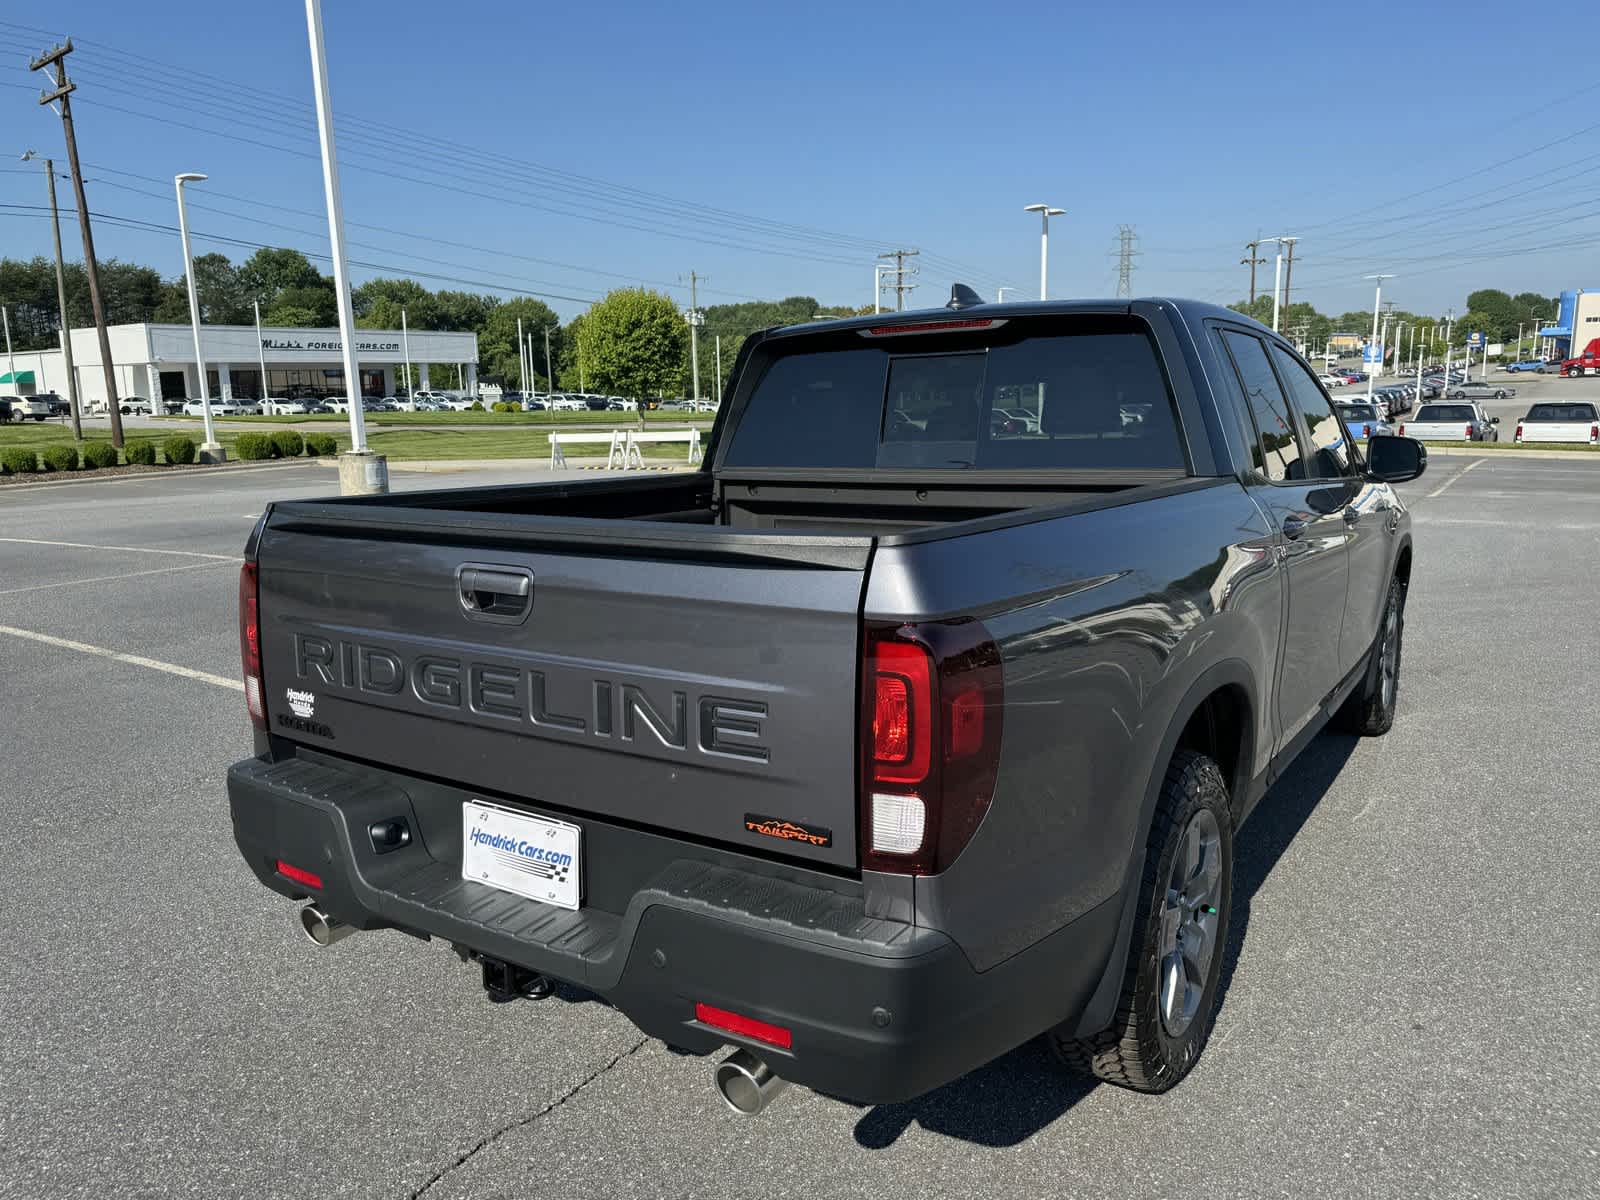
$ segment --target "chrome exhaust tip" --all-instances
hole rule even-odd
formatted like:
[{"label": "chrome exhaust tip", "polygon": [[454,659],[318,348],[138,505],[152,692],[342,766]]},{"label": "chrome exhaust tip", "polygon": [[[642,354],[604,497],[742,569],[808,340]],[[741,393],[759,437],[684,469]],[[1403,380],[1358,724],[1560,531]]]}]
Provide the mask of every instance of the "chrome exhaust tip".
[{"label": "chrome exhaust tip", "polygon": [[753,1116],[761,1114],[787,1086],[787,1082],[776,1075],[767,1063],[745,1049],[738,1049],[716,1066],[714,1073],[715,1084],[719,1093],[731,1110],[742,1115]]},{"label": "chrome exhaust tip", "polygon": [[311,904],[300,909],[300,922],[307,937],[319,947],[328,947],[355,932],[355,928],[329,916],[315,905]]}]

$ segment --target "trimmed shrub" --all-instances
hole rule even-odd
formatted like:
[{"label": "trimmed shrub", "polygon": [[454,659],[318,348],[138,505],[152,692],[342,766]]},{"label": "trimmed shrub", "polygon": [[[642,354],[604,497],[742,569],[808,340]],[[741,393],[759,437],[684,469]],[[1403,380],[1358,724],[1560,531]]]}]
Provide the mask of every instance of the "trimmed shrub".
[{"label": "trimmed shrub", "polygon": [[77,447],[71,444],[58,444],[45,447],[41,453],[41,459],[47,471],[75,471],[79,465],[79,455]]},{"label": "trimmed shrub", "polygon": [[278,457],[280,452],[271,435],[256,433],[245,433],[239,435],[234,444],[234,453],[238,459],[248,461],[258,461]]},{"label": "trimmed shrub", "polygon": [[162,443],[162,454],[166,462],[171,465],[190,465],[196,460],[197,447],[192,438],[182,435],[175,435],[165,439]]},{"label": "trimmed shrub", "polygon": [[157,458],[157,450],[156,445],[153,441],[145,440],[127,442],[124,449],[124,458],[126,463],[130,465],[155,465]]},{"label": "trimmed shrub", "polygon": [[272,432],[270,437],[280,456],[287,457],[299,456],[304,452],[305,446],[304,439],[299,432],[292,430],[280,430]]},{"label": "trimmed shrub", "polygon": [[85,469],[116,467],[119,461],[117,449],[108,442],[92,442],[82,446],[82,461]]},{"label": "trimmed shrub", "polygon": [[483,412],[485,409],[481,401],[474,401],[468,411]]},{"label": "trimmed shrub", "polygon": [[18,447],[9,447],[0,453],[0,469],[9,474],[31,473],[39,470],[37,456],[34,450]]},{"label": "trimmed shrub", "polygon": [[522,411],[521,406],[508,401],[497,401],[492,406],[492,411],[499,413],[509,413]]},{"label": "trimmed shrub", "polygon": [[313,432],[304,436],[305,454],[312,456],[331,456],[337,453],[338,444],[335,436],[330,434]]}]

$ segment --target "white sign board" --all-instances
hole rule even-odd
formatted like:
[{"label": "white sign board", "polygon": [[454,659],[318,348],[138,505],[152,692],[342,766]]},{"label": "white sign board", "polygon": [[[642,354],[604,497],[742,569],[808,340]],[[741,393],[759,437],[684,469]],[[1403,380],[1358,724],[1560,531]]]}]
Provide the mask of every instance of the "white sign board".
[{"label": "white sign board", "polygon": [[1486,354],[1490,356],[1495,356],[1503,353],[1504,347],[1502,343],[1491,343],[1486,348]]}]

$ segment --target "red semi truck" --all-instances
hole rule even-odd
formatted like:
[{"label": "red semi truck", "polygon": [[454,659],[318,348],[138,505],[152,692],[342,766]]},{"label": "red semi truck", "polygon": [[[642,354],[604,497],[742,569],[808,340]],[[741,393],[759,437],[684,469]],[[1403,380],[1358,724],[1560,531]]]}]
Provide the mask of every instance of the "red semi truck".
[{"label": "red semi truck", "polygon": [[1600,337],[1591,340],[1580,354],[1564,360],[1560,363],[1560,373],[1563,377],[1574,376],[1582,376],[1591,372],[1600,373]]}]

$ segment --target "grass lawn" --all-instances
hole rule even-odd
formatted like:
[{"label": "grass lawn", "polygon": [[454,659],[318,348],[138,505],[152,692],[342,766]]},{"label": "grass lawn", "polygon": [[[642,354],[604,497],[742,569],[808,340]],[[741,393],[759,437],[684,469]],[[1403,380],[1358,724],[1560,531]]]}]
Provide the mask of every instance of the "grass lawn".
[{"label": "grass lawn", "polygon": [[1600,448],[1590,443],[1546,443],[1518,444],[1510,441],[1488,442],[1442,441],[1425,441],[1425,445],[1431,447],[1465,449],[1475,452],[1514,452],[1548,450],[1598,452]]},{"label": "grass lawn", "polygon": [[[459,425],[515,426],[538,429],[590,428],[594,429],[637,428],[637,413],[566,412],[556,413],[504,413],[464,411],[431,413],[366,413],[366,425],[371,426],[426,426]],[[344,414],[314,414],[295,416],[220,416],[213,419],[219,424],[336,424],[348,427],[349,417]],[[646,412],[646,424],[685,427],[694,425],[708,430],[715,414],[693,414],[678,412]],[[194,420],[198,418],[163,417],[159,420]]]}]

